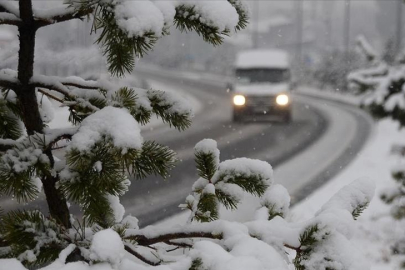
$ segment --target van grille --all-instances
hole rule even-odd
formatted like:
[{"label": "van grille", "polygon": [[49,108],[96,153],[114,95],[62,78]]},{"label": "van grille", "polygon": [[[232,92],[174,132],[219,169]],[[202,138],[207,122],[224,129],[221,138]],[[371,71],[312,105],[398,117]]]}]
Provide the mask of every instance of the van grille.
[{"label": "van grille", "polygon": [[271,96],[247,96],[246,99],[246,105],[249,106],[271,106],[275,104],[275,97]]}]

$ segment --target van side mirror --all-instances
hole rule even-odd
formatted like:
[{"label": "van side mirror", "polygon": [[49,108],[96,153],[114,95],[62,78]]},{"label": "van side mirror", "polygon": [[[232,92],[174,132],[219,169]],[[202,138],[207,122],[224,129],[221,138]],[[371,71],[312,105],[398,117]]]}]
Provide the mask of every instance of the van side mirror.
[{"label": "van side mirror", "polygon": [[232,92],[234,89],[234,87],[232,83],[228,82],[226,85],[226,91],[228,92]]}]

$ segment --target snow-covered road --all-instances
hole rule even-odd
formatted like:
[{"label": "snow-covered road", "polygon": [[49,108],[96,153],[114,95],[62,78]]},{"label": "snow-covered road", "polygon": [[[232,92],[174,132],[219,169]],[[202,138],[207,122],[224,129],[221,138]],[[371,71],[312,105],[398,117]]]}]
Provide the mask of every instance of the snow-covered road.
[{"label": "snow-covered road", "polygon": [[[143,180],[133,181],[129,192],[120,200],[126,208],[126,212],[138,217],[142,225],[150,224],[179,212],[178,205],[183,202],[196,178],[193,150],[195,144],[205,138],[212,138],[218,141],[222,160],[238,157],[256,158],[268,161],[275,169],[276,181],[286,186],[295,202],[302,199],[340,170],[356,155],[369,135],[372,125],[368,115],[353,106],[300,94],[293,95],[293,123],[288,125],[279,123],[261,122],[231,123],[231,95],[225,91],[225,83],[215,80],[200,80],[196,78],[188,78],[174,77],[170,74],[143,72],[144,77],[152,79],[152,86],[157,88],[177,90],[188,95],[198,108],[192,126],[186,131],[180,132],[165,125],[152,124],[148,129],[143,129],[142,134],[145,140],[153,140],[169,146],[177,152],[180,161],[167,180],[152,176]],[[42,208],[46,207],[44,201],[38,200],[31,207]],[[240,215],[244,218],[251,213],[252,207],[239,210],[246,213]],[[3,208],[14,208],[10,205],[6,206],[2,200]],[[250,198],[253,202],[245,205],[251,206],[255,199]]]},{"label": "snow-covered road", "polygon": [[[256,122],[237,124],[231,123],[231,109],[230,96],[222,85],[211,81],[202,82],[193,78],[184,79],[174,78],[165,74],[160,76],[153,75],[153,80],[170,87],[186,91],[202,102],[202,108],[196,115],[192,127],[187,131],[180,133],[165,126],[158,127],[143,134],[146,139],[152,139],[170,146],[178,152],[181,161],[173,171],[170,178],[165,181],[156,176],[140,181],[134,182],[129,193],[125,195],[122,201],[127,211],[138,217],[143,225],[149,224],[178,212],[178,206],[190,192],[192,183],[196,180],[196,175],[193,157],[193,148],[195,143],[204,138],[212,138],[218,141],[222,160],[243,156],[265,160],[275,167],[276,181],[286,186],[293,198],[301,199],[347,164],[357,153],[367,139],[371,129],[371,122],[367,115],[352,106],[336,102],[312,98],[302,95],[295,95],[293,111],[294,122],[289,125],[266,122]],[[151,78],[150,74],[144,73],[144,76]]]}]

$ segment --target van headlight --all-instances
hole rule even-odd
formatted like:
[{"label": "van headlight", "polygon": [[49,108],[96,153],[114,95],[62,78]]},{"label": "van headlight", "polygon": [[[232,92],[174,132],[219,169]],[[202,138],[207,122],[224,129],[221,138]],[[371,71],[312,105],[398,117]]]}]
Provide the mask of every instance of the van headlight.
[{"label": "van headlight", "polygon": [[289,97],[285,94],[281,94],[277,96],[276,99],[276,103],[281,106],[284,106],[288,104],[289,102]]},{"label": "van headlight", "polygon": [[234,105],[241,106],[243,106],[246,102],[246,98],[242,95],[236,95],[233,97],[233,101]]}]

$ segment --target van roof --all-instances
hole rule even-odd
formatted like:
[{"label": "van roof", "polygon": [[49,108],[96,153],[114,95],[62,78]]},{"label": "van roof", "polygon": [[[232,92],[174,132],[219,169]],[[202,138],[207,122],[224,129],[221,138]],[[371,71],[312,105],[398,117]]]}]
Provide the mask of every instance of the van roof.
[{"label": "van roof", "polygon": [[287,53],[282,50],[273,49],[269,50],[255,50],[243,51],[238,54],[235,65],[236,68],[289,68],[289,58]]}]

